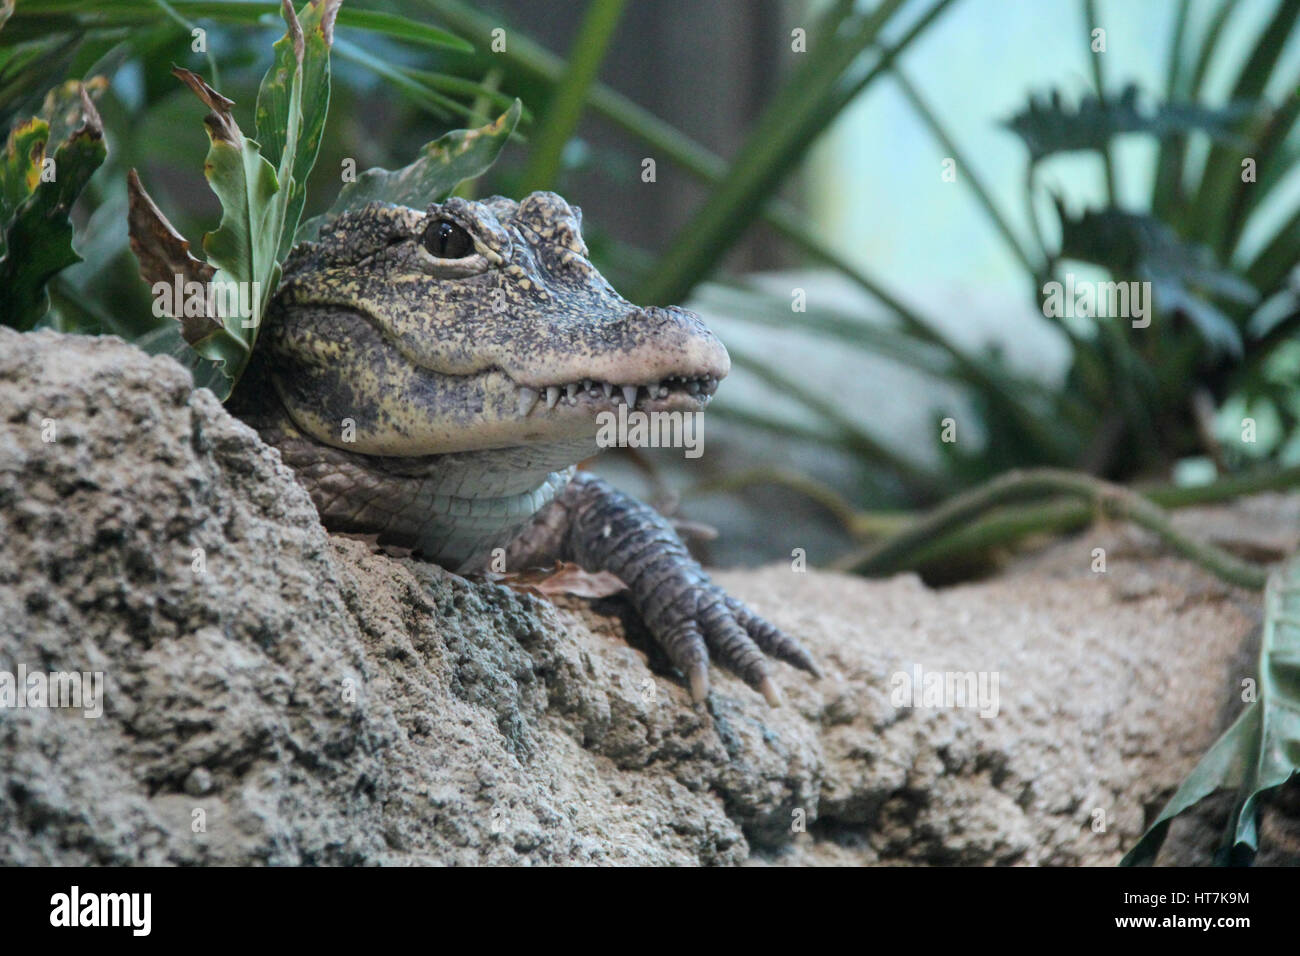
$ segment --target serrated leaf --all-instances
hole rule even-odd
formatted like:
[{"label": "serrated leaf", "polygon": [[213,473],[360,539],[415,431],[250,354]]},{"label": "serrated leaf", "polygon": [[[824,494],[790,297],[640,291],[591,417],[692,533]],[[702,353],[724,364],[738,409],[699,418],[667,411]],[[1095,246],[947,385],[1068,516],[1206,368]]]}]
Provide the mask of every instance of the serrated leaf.
[{"label": "serrated leaf", "polygon": [[1120,861],[1122,866],[1147,865],[1154,862],[1173,818],[1216,791],[1235,788],[1239,794],[1216,859],[1219,863],[1248,863],[1258,848],[1258,799],[1300,773],[1300,557],[1293,556],[1281,570],[1272,574],[1265,595],[1265,617],[1261,643],[1257,699],[1250,703],[1195,767],[1148,830]]},{"label": "serrated leaf", "polygon": [[321,224],[343,213],[376,201],[420,209],[449,195],[460,182],[482,175],[495,161],[519,119],[521,104],[517,99],[507,111],[491,123],[477,129],[452,131],[423,147],[419,158],[407,166],[393,171],[377,168],[367,170],[359,175],[356,181],[345,185],[329,211],[306,222],[299,231],[298,239],[313,241],[318,238]]},{"label": "serrated leaf", "polygon": [[[1241,333],[1230,317],[1208,300],[1193,293],[1179,281],[1168,281],[1156,276],[1150,276],[1152,296],[1162,311],[1182,314],[1191,322],[1212,352],[1228,354],[1238,359],[1242,357],[1244,345]],[[1148,276],[1143,270],[1140,275]]]},{"label": "serrated leaf", "polygon": [[[82,124],[59,143],[54,152],[52,165],[45,166],[49,122],[45,119],[19,126],[5,150],[3,191],[5,208],[13,211],[4,221],[3,256],[0,260],[0,323],[22,330],[31,329],[50,307],[46,283],[62,269],[81,260],[72,247],[73,229],[69,216],[74,202],[107,155],[101,120],[84,88],[79,88]],[[27,195],[19,199],[22,185],[31,185]]]},{"label": "serrated leaf", "polygon": [[53,142],[62,142],[70,136],[83,124],[85,111],[82,100],[83,92],[94,104],[109,86],[107,78],[101,75],[82,81],[68,80],[48,90],[39,115],[49,123],[49,139]]},{"label": "serrated leaf", "polygon": [[1192,321],[1210,348],[1239,356],[1244,348],[1239,328],[1211,302],[1212,297],[1249,305],[1258,300],[1257,290],[1241,277],[1218,264],[1208,249],[1180,238],[1169,226],[1149,216],[1108,207],[1099,211],[1087,210],[1077,217],[1068,213],[1061,198],[1053,196],[1061,226],[1061,258],[1091,263],[1107,269],[1119,279],[1150,281],[1156,306],[1163,311],[1178,311]]},{"label": "serrated leaf", "polygon": [[208,261],[216,270],[209,287],[233,290],[242,300],[239,308],[217,308],[222,327],[190,345],[206,358],[225,364],[225,372],[234,385],[247,362],[271,291],[280,276],[276,256],[284,205],[275,201],[280,190],[275,168],[262,156],[257,143],[244,137],[231,111],[234,104],[207,85],[197,73],[174,66],[173,71],[212,111],[203,119],[211,142],[204,164],[205,177],[222,205],[222,218],[217,229],[204,235],[203,246]]},{"label": "serrated leaf", "polygon": [[[207,85],[199,74],[174,66],[173,71],[212,111],[203,119],[210,141],[203,172],[223,208],[220,224],[202,238],[206,264],[190,256],[188,243],[172,228],[141,187],[132,192],[132,242],[146,282],[164,281],[167,273],[207,280],[207,294],[200,314],[175,314],[182,324],[180,337],[202,356],[218,365],[224,378],[211,386],[223,400],[228,397],[250,359],[267,306],[281,278],[281,260],[290,247],[305,197],[304,186],[319,147],[329,101],[329,52],[334,22],[342,0],[311,0],[304,6],[305,30],[289,0],[281,0],[280,9],[287,32],[274,46],[275,60],[260,86],[257,110],[258,127],[268,138],[270,160],[258,141],[244,136],[233,115],[234,103]],[[313,84],[308,115],[304,115],[304,82]]]},{"label": "serrated leaf", "polygon": [[1028,149],[1033,163],[1054,153],[1103,150],[1115,136],[1128,133],[1145,133],[1161,138],[1200,130],[1217,141],[1242,142],[1236,126],[1261,108],[1258,103],[1237,103],[1218,108],[1205,107],[1195,103],[1162,103],[1148,109],[1143,108],[1137,86],[1129,83],[1119,96],[1102,103],[1095,94],[1084,95],[1074,107],[1066,103],[1060,91],[1055,89],[1045,96],[1031,95],[1028,107],[1002,123],[1020,137]]},{"label": "serrated leaf", "polygon": [[[0,213],[7,224],[20,204],[34,192],[39,183],[41,169],[49,136],[49,124],[39,117],[33,117],[13,127],[7,140],[0,166]],[[0,254],[4,251],[3,239],[0,239]]]},{"label": "serrated leaf", "polygon": [[[155,302],[161,301],[162,310],[179,322],[182,339],[193,346],[224,330],[224,325],[213,314],[209,304],[209,284],[216,271],[215,267],[191,255],[189,242],[173,227],[142,186],[135,169],[128,172],[128,230],[130,247],[138,262],[140,275],[155,293]],[[188,291],[199,289],[199,308],[186,308],[193,298]]]}]

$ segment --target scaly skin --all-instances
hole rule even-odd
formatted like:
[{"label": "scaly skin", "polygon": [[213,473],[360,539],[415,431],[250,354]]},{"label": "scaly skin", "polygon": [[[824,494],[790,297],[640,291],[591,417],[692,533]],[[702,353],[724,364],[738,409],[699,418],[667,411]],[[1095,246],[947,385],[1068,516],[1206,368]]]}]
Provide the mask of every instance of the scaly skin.
[{"label": "scaly skin", "polygon": [[623,493],[596,476],[580,471],[542,513],[534,527],[513,542],[506,558],[511,566],[524,566],[555,558],[573,561],[586,569],[603,569],[616,574],[628,587],[630,600],[675,665],[687,676],[693,697],[702,701],[708,693],[708,663],[710,654],[763,694],[774,707],[781,700],[778,690],[768,675],[765,653],[819,676],[815,663],[799,643],[714,585],[664,518],[647,505]]},{"label": "scaly skin", "polygon": [[766,654],[817,674],[811,657],[792,639],[714,586],[662,516],[595,477],[574,471],[573,463],[596,453],[597,414],[629,402],[639,411],[701,411],[730,367],[726,351],[695,315],[682,309],[637,308],[616,293],[586,258],[578,211],[552,193],[534,193],[518,203],[497,196],[478,203],[454,198],[423,211],[375,203],[340,216],[290,254],[253,362],[230,405],[292,466],[330,529],[376,534],[455,570],[480,571],[499,547],[512,571],[563,558],[591,571],[608,570],[627,583],[629,599],[700,702],[708,695],[710,655],[776,704],[780,696],[768,673]]}]

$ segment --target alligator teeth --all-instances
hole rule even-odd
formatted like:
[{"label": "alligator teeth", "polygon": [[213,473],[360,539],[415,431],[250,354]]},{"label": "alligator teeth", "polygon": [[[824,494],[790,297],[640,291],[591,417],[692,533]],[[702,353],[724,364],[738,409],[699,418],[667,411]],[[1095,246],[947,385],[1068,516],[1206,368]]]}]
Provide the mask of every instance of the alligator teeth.
[{"label": "alligator teeth", "polygon": [[576,405],[579,395],[588,395],[593,399],[599,399],[603,395],[608,400],[616,400],[617,393],[621,391],[623,400],[632,408],[636,405],[640,389],[644,388],[647,399],[667,398],[675,388],[697,397],[707,403],[716,389],[719,380],[712,377],[690,378],[674,374],[659,382],[653,382],[644,386],[630,385],[619,386],[608,382],[598,382],[591,379],[559,386],[548,386],[541,390],[523,386],[518,386],[518,412],[521,417],[527,417],[536,406],[544,393],[547,409],[553,408],[562,400],[567,404]]}]

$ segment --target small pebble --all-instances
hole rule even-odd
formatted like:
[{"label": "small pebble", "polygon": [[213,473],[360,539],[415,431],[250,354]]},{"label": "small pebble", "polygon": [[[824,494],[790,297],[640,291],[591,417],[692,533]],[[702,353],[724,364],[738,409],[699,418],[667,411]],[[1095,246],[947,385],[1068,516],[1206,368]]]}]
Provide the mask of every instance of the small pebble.
[{"label": "small pebble", "polygon": [[201,796],[209,792],[212,786],[212,775],[206,768],[196,767],[188,775],[184,783],[184,791],[191,796]]}]

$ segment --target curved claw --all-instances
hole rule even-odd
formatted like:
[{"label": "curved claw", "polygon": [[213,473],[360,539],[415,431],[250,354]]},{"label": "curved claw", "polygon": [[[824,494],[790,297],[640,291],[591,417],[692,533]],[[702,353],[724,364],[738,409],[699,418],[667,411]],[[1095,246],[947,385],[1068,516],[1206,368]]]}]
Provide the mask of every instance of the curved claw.
[{"label": "curved claw", "polygon": [[694,665],[688,672],[688,678],[692,700],[697,704],[702,703],[707,699],[710,688],[707,663],[702,662]]},{"label": "curved claw", "polygon": [[823,678],[823,673],[809,653],[799,641],[759,616],[736,598],[727,597],[728,606],[755,642],[766,654],[775,657],[811,674],[818,679]]},{"label": "curved claw", "polygon": [[775,684],[772,681],[770,677],[765,676],[760,682],[758,688],[771,707],[779,707],[783,702],[783,698]]},{"label": "curved claw", "polygon": [[675,666],[687,676],[693,700],[698,703],[706,699],[709,691],[708,663],[709,655],[705,640],[694,620],[686,619],[665,633],[654,632],[654,636]]}]

